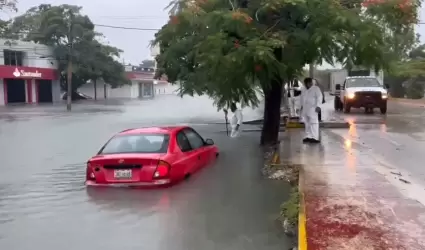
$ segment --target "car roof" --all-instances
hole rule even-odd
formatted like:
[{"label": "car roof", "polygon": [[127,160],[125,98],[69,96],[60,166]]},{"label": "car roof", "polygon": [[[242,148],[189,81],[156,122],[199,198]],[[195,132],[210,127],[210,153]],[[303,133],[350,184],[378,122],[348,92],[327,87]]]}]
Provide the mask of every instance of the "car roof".
[{"label": "car roof", "polygon": [[150,127],[134,128],[125,130],[118,133],[118,135],[122,135],[141,134],[147,134],[151,133],[160,134],[170,134],[176,131],[178,131],[182,129],[187,128],[187,126],[161,126],[159,127]]}]

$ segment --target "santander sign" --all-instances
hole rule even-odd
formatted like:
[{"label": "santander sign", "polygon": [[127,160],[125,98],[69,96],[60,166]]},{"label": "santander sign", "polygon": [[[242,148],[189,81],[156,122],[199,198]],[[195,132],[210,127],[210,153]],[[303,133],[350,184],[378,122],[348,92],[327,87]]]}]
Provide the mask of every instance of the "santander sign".
[{"label": "santander sign", "polygon": [[21,69],[20,71],[18,68],[15,68],[15,72],[14,70],[13,75],[17,78],[21,77],[34,78],[40,78],[42,77],[42,73],[37,71],[37,70],[34,72],[28,72]]}]

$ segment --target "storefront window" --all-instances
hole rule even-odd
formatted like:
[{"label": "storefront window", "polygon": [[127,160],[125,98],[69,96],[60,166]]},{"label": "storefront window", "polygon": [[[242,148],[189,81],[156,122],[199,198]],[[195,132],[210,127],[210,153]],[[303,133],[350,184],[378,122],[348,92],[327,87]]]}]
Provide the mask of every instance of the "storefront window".
[{"label": "storefront window", "polygon": [[20,51],[7,50],[3,50],[4,58],[4,65],[17,66],[23,66],[23,62],[24,52]]}]

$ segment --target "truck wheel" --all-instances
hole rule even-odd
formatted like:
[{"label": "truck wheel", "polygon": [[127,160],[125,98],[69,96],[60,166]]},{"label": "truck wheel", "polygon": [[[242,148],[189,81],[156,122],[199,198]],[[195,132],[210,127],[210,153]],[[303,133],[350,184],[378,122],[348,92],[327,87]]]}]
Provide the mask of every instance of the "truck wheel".
[{"label": "truck wheel", "polygon": [[343,109],[344,113],[350,113],[351,108],[348,104],[344,104]]},{"label": "truck wheel", "polygon": [[387,106],[385,103],[385,106],[383,106],[380,108],[381,114],[386,114],[387,112]]}]

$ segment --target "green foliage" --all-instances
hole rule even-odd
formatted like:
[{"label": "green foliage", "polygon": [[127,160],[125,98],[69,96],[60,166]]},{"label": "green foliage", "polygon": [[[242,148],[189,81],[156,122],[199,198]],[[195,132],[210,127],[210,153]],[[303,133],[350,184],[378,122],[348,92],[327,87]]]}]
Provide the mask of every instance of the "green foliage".
[{"label": "green foliage", "polygon": [[424,83],[417,80],[414,80],[407,86],[406,97],[412,99],[420,99],[424,97]]},{"label": "green foliage", "polygon": [[[124,66],[115,59],[120,55],[121,51],[117,48],[105,45],[101,43],[96,39],[102,35],[94,31],[94,25],[88,16],[81,14],[81,6],[65,5],[54,6],[49,4],[43,4],[38,6],[30,8],[27,12],[13,19],[8,25],[9,36],[15,39],[25,40],[47,45],[53,47],[53,52],[52,56],[58,61],[61,74],[61,79],[62,87],[65,88],[66,82],[66,69],[70,58],[73,63],[73,88],[76,89],[89,81],[94,81],[101,79],[113,86],[118,86],[129,82],[124,73]],[[72,53],[70,49],[72,43]]]},{"label": "green foliage", "polygon": [[404,98],[406,94],[406,90],[403,84],[409,78],[405,77],[398,76],[390,72],[387,72],[385,75],[384,79],[384,83],[389,85],[389,92],[392,97],[399,98]]},{"label": "green foliage", "polygon": [[281,211],[280,213],[281,217],[288,219],[289,223],[296,226],[298,224],[298,220],[300,205],[300,195],[299,191],[297,187],[293,187],[291,191],[289,200],[288,200],[281,205]]},{"label": "green foliage", "polygon": [[16,6],[18,2],[17,0],[4,0],[0,2],[0,9],[3,10],[11,10],[15,12],[17,11],[17,7]]},{"label": "green foliage", "polygon": [[298,75],[302,74],[304,65],[311,62],[327,62],[331,64],[338,62],[378,69],[389,68],[390,62],[404,53],[411,43],[410,39],[400,46],[400,42],[394,42],[395,33],[400,37],[412,34],[411,23],[415,21],[418,4],[407,14],[394,7],[395,1],[360,9],[361,1],[354,1],[348,5],[347,1],[323,0],[250,0],[247,8],[240,8],[228,0],[188,1],[178,0],[173,6],[171,20],[157,33],[153,44],[160,45],[160,55],[156,58],[158,65],[157,77],[166,74],[171,83],[181,83],[181,94],[208,94],[216,100],[219,107],[226,105],[229,101],[240,100],[244,105],[256,106],[259,100],[258,90],[265,92],[274,84],[279,84]]},{"label": "green foliage", "polygon": [[[16,37],[11,35],[12,34],[10,28],[11,21],[9,20],[0,20],[0,37],[4,39],[13,39]],[[8,11],[17,12],[17,10],[16,3],[17,5],[17,0],[3,0],[5,1],[0,1],[0,10],[4,11]]]},{"label": "green foliage", "polygon": [[385,80],[386,83],[390,84],[390,92],[393,97],[398,97],[403,98],[406,96],[409,98],[417,99],[423,97],[423,84],[424,84],[422,80],[425,76],[425,45],[420,45],[411,50],[408,54],[408,58],[399,61],[393,64],[390,72],[386,75]]}]

